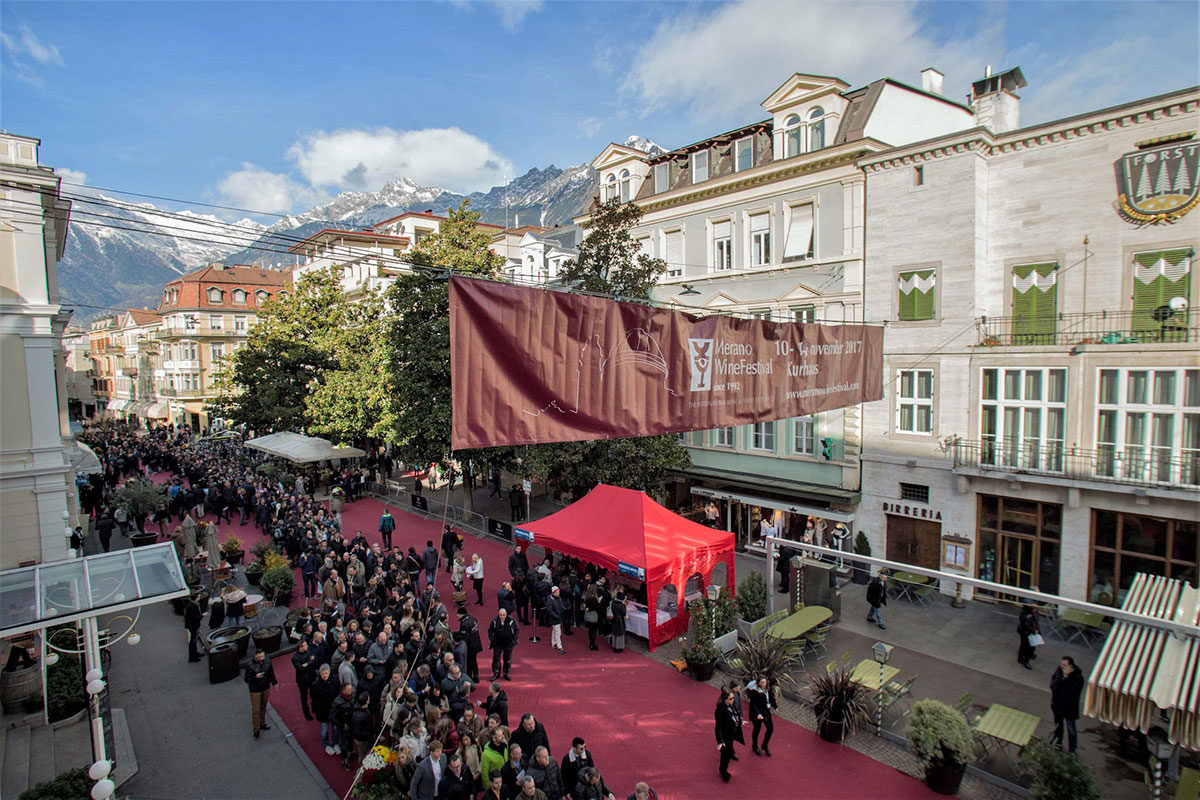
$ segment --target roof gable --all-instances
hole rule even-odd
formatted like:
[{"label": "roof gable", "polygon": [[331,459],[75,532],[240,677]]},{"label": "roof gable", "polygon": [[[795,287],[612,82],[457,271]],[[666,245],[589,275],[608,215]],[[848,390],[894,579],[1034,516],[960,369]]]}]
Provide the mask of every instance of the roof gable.
[{"label": "roof gable", "polygon": [[780,301],[810,300],[823,296],[817,291],[802,283],[795,286],[780,297]]},{"label": "roof gable", "polygon": [[835,77],[796,73],[788,79],[767,98],[761,103],[762,107],[771,112],[790,105],[804,102],[831,93],[841,93],[850,88],[849,84]]},{"label": "roof gable", "polygon": [[644,158],[646,154],[639,150],[611,142],[591,163],[591,167],[598,170],[610,165],[634,159]]},{"label": "roof gable", "polygon": [[740,305],[737,301],[722,292],[717,292],[714,296],[705,302],[702,306],[712,308],[725,308]]}]

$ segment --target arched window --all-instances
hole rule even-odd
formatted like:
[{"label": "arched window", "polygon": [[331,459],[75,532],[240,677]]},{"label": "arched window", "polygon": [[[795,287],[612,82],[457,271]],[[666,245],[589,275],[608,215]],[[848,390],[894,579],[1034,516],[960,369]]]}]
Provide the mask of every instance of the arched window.
[{"label": "arched window", "polygon": [[223,302],[223,290],[214,287],[209,289],[207,293],[209,302],[218,304]]},{"label": "arched window", "polygon": [[629,171],[626,169],[620,173],[620,198],[622,202],[629,202],[631,198],[631,181]]},{"label": "arched window", "polygon": [[823,117],[825,113],[822,108],[816,107],[811,110],[808,115],[809,137],[809,151],[813,151],[821,149],[825,146],[825,126]]},{"label": "arched window", "polygon": [[238,288],[232,291],[232,299],[235,304],[244,304],[247,298],[247,294],[245,290]]},{"label": "arched window", "polygon": [[269,299],[269,293],[264,290],[258,290],[256,293],[256,303],[260,305],[268,301]]},{"label": "arched window", "polygon": [[617,177],[614,172],[607,177],[607,187],[604,199],[606,201],[613,199],[617,196]]},{"label": "arched window", "polygon": [[790,157],[798,155],[801,151],[801,121],[799,116],[795,115],[789,115],[784,121],[783,133],[784,139],[784,153],[785,157]]}]

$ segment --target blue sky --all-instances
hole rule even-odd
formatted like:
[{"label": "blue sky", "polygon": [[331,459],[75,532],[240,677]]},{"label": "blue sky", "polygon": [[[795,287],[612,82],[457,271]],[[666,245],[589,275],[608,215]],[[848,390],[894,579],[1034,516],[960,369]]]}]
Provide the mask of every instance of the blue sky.
[{"label": "blue sky", "polygon": [[794,71],[837,75],[856,85],[885,75],[920,85],[919,70],[932,65],[946,73],[946,94],[960,100],[985,67],[1021,66],[1031,85],[1022,93],[1023,123],[1034,123],[1200,83],[1196,3],[801,3],[463,2],[335,3],[0,3],[0,125],[12,132],[42,138],[42,161],[92,185],[279,212],[304,210],[345,190],[374,190],[395,174],[458,191],[482,190],[536,166],[580,164],[596,156],[606,143],[635,133],[672,148],[765,116],[758,103]]}]

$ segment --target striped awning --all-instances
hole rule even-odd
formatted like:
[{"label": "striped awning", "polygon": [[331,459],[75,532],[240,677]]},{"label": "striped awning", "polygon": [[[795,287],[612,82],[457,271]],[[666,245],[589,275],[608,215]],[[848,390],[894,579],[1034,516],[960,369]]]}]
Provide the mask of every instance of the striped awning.
[{"label": "striped awning", "polygon": [[165,402],[150,403],[146,410],[145,417],[152,419],[164,419],[168,417],[168,408]]},{"label": "striped awning", "polygon": [[107,405],[107,410],[112,411],[122,411],[126,409],[129,404],[129,401],[120,399],[111,399]]},{"label": "striped awning", "polygon": [[1122,610],[1198,628],[1193,636],[1119,620],[1113,627],[1088,681],[1084,714],[1109,723],[1146,732],[1158,719],[1160,710],[1167,711],[1170,718],[1168,737],[1171,742],[1192,750],[1200,749],[1200,626],[1200,590],[1182,581],[1138,573],[1122,605]]}]

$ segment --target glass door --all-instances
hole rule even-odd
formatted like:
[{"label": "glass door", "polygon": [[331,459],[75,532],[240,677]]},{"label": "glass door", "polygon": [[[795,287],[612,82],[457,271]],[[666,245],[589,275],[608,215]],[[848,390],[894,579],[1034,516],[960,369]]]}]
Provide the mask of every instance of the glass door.
[{"label": "glass door", "polygon": [[1001,534],[1001,557],[999,582],[1018,588],[1030,589],[1034,584],[1034,553],[1036,542],[1028,538]]}]

